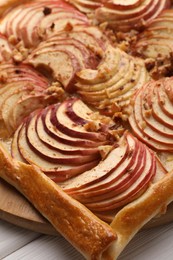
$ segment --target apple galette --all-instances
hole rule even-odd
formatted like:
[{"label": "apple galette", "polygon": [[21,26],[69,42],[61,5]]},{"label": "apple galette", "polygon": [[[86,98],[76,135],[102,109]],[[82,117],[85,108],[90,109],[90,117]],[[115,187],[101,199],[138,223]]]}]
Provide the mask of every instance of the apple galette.
[{"label": "apple galette", "polygon": [[115,260],[130,240],[144,224],[157,215],[164,213],[168,204],[173,201],[173,109],[173,39],[171,35],[173,28],[173,14],[170,0],[129,0],[125,1],[83,0],[40,0],[26,1],[8,0],[0,5],[1,18],[0,23],[0,177],[18,189],[63,236],[88,259]]}]

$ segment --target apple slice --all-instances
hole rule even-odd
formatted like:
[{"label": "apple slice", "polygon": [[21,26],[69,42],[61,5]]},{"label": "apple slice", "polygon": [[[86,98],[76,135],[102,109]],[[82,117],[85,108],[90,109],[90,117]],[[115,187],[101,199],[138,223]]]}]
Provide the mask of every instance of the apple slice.
[{"label": "apple slice", "polygon": [[[121,156],[121,162],[116,164],[110,171],[106,171],[107,173],[106,178],[102,179],[99,179],[99,183],[89,183],[89,185],[80,187],[80,189],[68,189],[68,186],[67,188],[67,192],[71,194],[76,195],[80,194],[85,198],[93,196],[92,195],[97,196],[112,190],[112,186],[114,191],[116,189],[113,187],[119,188],[117,187],[122,188],[123,184],[128,183],[129,176],[130,178],[129,172],[133,174],[133,170],[136,174],[139,167],[142,162],[143,158],[146,158],[144,146],[141,146],[140,142],[139,142],[133,138],[128,134],[123,141],[127,146],[126,152],[122,155]],[[111,157],[113,153],[118,152],[123,147],[122,140],[119,142],[119,146],[109,153],[108,157]],[[104,161],[104,165],[106,165],[107,157]],[[141,158],[136,159],[138,158],[140,153],[142,154]],[[98,169],[98,166],[94,167]],[[101,165],[101,163],[98,164]]]},{"label": "apple slice", "polygon": [[[137,44],[135,45],[134,52],[146,58],[157,58],[162,57],[163,60],[168,59],[172,60],[171,59],[170,54],[171,53],[173,49],[171,32],[173,29],[172,23],[173,19],[171,17],[172,10],[165,10],[165,11],[161,13],[161,14],[148,24],[148,26],[145,31],[141,33],[138,38]],[[167,15],[168,12],[168,17]]]},{"label": "apple slice", "polygon": [[98,29],[94,27],[87,27],[86,29],[82,29],[80,25],[70,30],[70,32],[63,32],[57,33],[39,45],[31,54],[25,62],[31,64],[35,67],[40,69],[42,68],[52,72],[54,79],[60,82],[66,91],[73,92],[74,90],[74,84],[76,80],[76,73],[86,68],[92,69],[96,68],[100,61],[99,55],[102,55],[104,47],[104,43],[103,42],[106,37],[103,37],[103,33]]},{"label": "apple slice", "polygon": [[48,105],[57,100],[57,96],[53,92],[49,92],[50,83],[49,80],[29,66],[21,64],[22,65],[15,65],[11,63],[2,63],[0,66],[0,102],[0,119],[1,125],[0,130],[4,131],[4,135],[9,137],[16,129],[25,117],[30,114],[34,110]]},{"label": "apple slice", "polygon": [[104,3],[104,6],[110,7],[122,10],[129,9],[133,9],[141,5],[143,1],[144,0],[133,0],[129,1],[123,0],[124,1],[120,0],[122,1],[118,0],[111,0],[107,1],[105,0],[101,0],[102,3]]},{"label": "apple slice", "polygon": [[169,0],[163,0],[161,1],[157,0],[151,1],[153,0],[144,0],[139,3],[135,6],[134,4],[133,8],[129,8],[128,4],[121,9],[118,5],[110,5],[109,7],[109,2],[104,4],[104,6],[97,9],[95,13],[96,17],[96,18],[99,22],[103,22],[107,21],[110,27],[114,28],[116,30],[128,32],[131,29],[139,29],[144,26],[151,21],[161,13],[164,9],[168,8],[172,5],[171,4]]},{"label": "apple slice", "polygon": [[[67,115],[65,111],[66,111],[66,106],[65,101],[62,105],[55,107],[51,114],[51,121],[54,126],[60,131],[72,137],[76,137],[77,134],[78,138],[84,139],[88,139],[94,141],[102,142],[106,141],[109,134],[106,132],[99,132],[99,129],[96,129],[97,132],[94,132],[95,131],[95,127],[93,123],[93,125],[94,131],[91,130],[86,128],[86,127],[84,126],[88,124],[82,125],[79,122],[78,124],[73,122]],[[80,105],[79,108],[80,110]]]},{"label": "apple slice", "polygon": [[13,48],[6,38],[6,37],[1,34],[0,35],[0,62],[5,62],[3,61],[7,62],[12,59],[12,56]]},{"label": "apple slice", "polygon": [[83,0],[66,0],[66,2],[68,2],[75,6],[77,9],[84,13],[91,13],[98,8],[102,6],[101,1],[84,0]]},{"label": "apple slice", "polygon": [[[62,153],[55,148],[51,147],[51,148],[42,142],[39,138],[35,130],[35,125],[37,117],[37,115],[35,115],[35,116],[28,119],[26,123],[26,132],[27,142],[30,147],[31,151],[32,150],[41,157],[50,162],[58,163],[63,164],[77,165],[81,165],[91,161],[99,159],[99,152],[94,153],[89,155],[77,155],[69,153],[69,154]],[[22,145],[22,140],[20,140],[20,144]]]},{"label": "apple slice", "polygon": [[3,17],[0,24],[0,32],[8,37],[13,36],[17,42],[22,41],[25,47],[28,48],[36,47],[39,43],[49,35],[53,33],[59,31],[64,30],[69,24],[73,25],[78,24],[84,25],[88,24],[88,20],[86,16],[75,9],[72,5],[68,4],[63,1],[36,1],[38,2],[23,4],[21,5],[9,10]]},{"label": "apple slice", "polygon": [[100,217],[109,221],[111,221],[116,211],[116,209],[125,205],[137,198],[146,191],[151,181],[156,182],[165,176],[167,172],[159,160],[151,150],[146,146],[130,134],[131,133],[126,132],[120,141],[119,146],[111,151],[106,158],[102,161],[94,168],[75,177],[70,180],[64,181],[59,184],[63,189],[65,191],[73,197],[86,205],[90,209]]},{"label": "apple slice", "polygon": [[[169,96],[169,91],[166,91],[165,86],[161,85],[159,89],[158,94],[159,104],[161,108],[167,117],[168,116],[171,120],[171,122],[173,118],[173,114],[172,111],[173,107],[172,98],[170,94]],[[165,78],[166,86],[167,84],[169,89],[170,88],[172,83],[172,78],[173,80],[172,76],[171,78]]]},{"label": "apple slice", "polygon": [[36,152],[32,150],[28,144],[26,136],[26,129],[24,124],[19,134],[18,143],[19,150],[22,156],[28,163],[36,165],[50,177],[56,182],[65,180],[79,174],[84,171],[89,169],[95,166],[98,162],[98,160],[94,160],[83,164],[75,164],[75,160],[73,158],[73,163],[71,164],[70,165],[71,161],[69,157],[69,164],[68,162],[64,163],[64,161],[61,157],[62,161],[63,162],[57,163],[59,162],[53,162],[53,160],[47,158],[43,158],[43,156],[41,156]]},{"label": "apple slice", "polygon": [[[148,106],[150,110],[151,108],[152,113],[151,114],[146,111],[148,109],[142,109],[142,114],[145,121],[147,125],[149,125],[152,129],[161,134],[168,137],[168,138],[172,138],[173,136],[173,125],[170,118],[169,117],[169,121],[170,125],[167,124],[168,120],[165,125],[165,118],[166,120],[168,119],[162,111],[159,105],[157,97],[157,92],[158,92],[160,88],[159,89],[160,84],[159,84],[155,86],[157,87],[152,87],[150,84],[150,89],[149,89],[143,92],[143,94],[141,97],[142,101],[141,103],[143,108],[145,108],[145,106]],[[147,99],[147,97],[145,97],[145,92],[149,95],[150,92],[150,96],[148,98],[149,100],[145,100]],[[161,115],[163,116],[162,119],[158,120],[158,119]],[[154,84],[153,84],[154,86],[156,85]],[[157,115],[158,113],[158,117]]]},{"label": "apple slice", "polygon": [[93,186],[97,188],[102,181],[104,184],[107,179],[107,176],[119,166],[124,163],[125,158],[129,152],[129,149],[128,144],[122,141],[122,144],[116,148],[111,151],[106,158],[106,159],[102,160],[97,166],[89,171],[79,175],[77,177],[67,181],[60,183],[60,185],[64,190],[70,194],[72,194],[81,193],[81,189],[84,190],[91,190]]},{"label": "apple slice", "polygon": [[[111,131],[116,127],[113,121],[109,118],[99,115],[91,110],[77,98],[69,99],[61,103],[50,106],[44,109],[35,111],[27,118],[24,121],[19,127],[14,136],[12,143],[12,153],[13,157],[18,159],[22,158],[29,163],[37,165],[56,182],[63,181],[85,171],[90,169],[96,165],[101,158],[100,152],[103,151],[105,153],[111,148],[115,141]],[[59,129],[59,124],[53,124],[52,126],[48,126],[49,131],[46,131],[45,125],[51,124],[52,118],[56,117],[60,122],[61,127]],[[52,128],[56,134],[55,139],[50,133]]]},{"label": "apple slice", "polygon": [[37,89],[44,89],[48,87],[50,83],[50,81],[45,77],[37,71],[30,66],[22,64],[18,65],[14,65],[13,63],[3,63],[1,64],[0,65],[0,84],[3,85],[7,83],[15,82],[24,81],[30,82],[37,85]]},{"label": "apple slice", "polygon": [[[36,127],[36,131],[39,138],[42,142],[48,146],[53,148],[56,149],[62,153],[67,154],[71,153],[72,154],[88,155],[91,154],[96,153],[100,150],[96,147],[86,147],[76,146],[78,145],[76,144],[79,140],[80,143],[80,140],[76,138],[76,142],[74,140],[74,143],[70,145],[68,142],[68,136],[64,135],[64,137],[67,143],[65,145],[63,142],[62,137],[58,143],[58,138],[54,138],[46,131],[42,120],[41,119],[41,113],[37,116]],[[76,145],[74,145],[75,143]],[[94,145],[96,146],[96,144]],[[72,141],[72,138],[71,139]]]},{"label": "apple slice", "polygon": [[147,150],[147,155],[146,159],[147,163],[144,169],[141,173],[138,179],[125,191],[121,193],[114,197],[100,201],[101,202],[86,203],[86,206],[92,210],[97,211],[103,211],[112,210],[119,207],[129,203],[145,192],[156,173],[156,162],[153,155]]},{"label": "apple slice", "polygon": [[42,136],[42,130],[43,128],[45,132],[54,139],[64,144],[68,144],[74,146],[88,147],[89,148],[93,147],[94,148],[98,146],[99,145],[103,145],[108,143],[106,142],[96,142],[92,140],[85,139],[81,139],[76,136],[74,140],[74,138],[67,135],[56,128],[54,124],[52,124],[51,119],[52,108],[53,109],[54,109],[54,105],[53,107],[50,107],[42,111],[41,116],[39,116],[37,125],[37,130],[40,136],[41,134]]},{"label": "apple slice", "polygon": [[[172,119],[169,115],[165,113],[164,106],[163,104],[170,104],[166,106],[172,106],[171,101],[172,96],[172,92],[171,88],[172,78],[164,78],[158,81],[152,81],[147,84],[143,86],[143,88],[138,91],[134,99],[133,111],[129,118],[129,121],[134,132],[139,138],[150,146],[157,151],[163,151],[167,152],[167,151],[171,152],[173,149],[173,144],[172,140],[173,132],[173,126]],[[161,95],[161,100],[159,100],[159,95]],[[171,113],[171,108],[169,110]]]},{"label": "apple slice", "polygon": [[[101,62],[96,70],[86,69],[81,71],[77,73],[77,84],[76,82],[77,91],[85,102],[92,105],[98,109],[105,110],[113,104],[120,110],[118,111],[124,110],[128,106],[130,97],[133,96],[134,92],[139,88],[147,81],[149,80],[149,76],[144,63],[141,59],[134,58],[125,53],[117,48],[113,48],[112,46],[108,45],[104,55]],[[112,111],[113,113],[116,111]]]}]

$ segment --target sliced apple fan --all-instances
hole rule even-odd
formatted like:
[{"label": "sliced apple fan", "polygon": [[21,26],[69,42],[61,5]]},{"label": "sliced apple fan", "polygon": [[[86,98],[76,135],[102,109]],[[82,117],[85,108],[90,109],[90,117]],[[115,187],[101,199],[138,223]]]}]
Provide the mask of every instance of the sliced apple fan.
[{"label": "sliced apple fan", "polygon": [[[56,105],[53,105],[32,114],[19,127],[14,136],[12,143],[12,155],[14,159],[31,164],[37,165],[44,173],[57,183],[71,196],[81,202],[97,215],[101,218],[107,221],[111,221],[113,216],[118,209],[139,197],[143,193],[147,190],[151,182],[161,179],[166,173],[166,171],[152,151],[134,137],[128,132],[124,133],[118,142],[114,138],[115,131],[121,133],[124,128],[118,127],[111,119],[104,116],[100,116],[91,110],[79,99],[73,98]],[[101,157],[104,151],[104,158]]]},{"label": "sliced apple fan", "polygon": [[161,13],[165,9],[170,8],[171,4],[170,0],[143,0],[125,1],[121,1],[109,0],[111,1],[103,0],[92,1],[90,0],[67,0],[74,6],[81,11],[85,13],[92,13],[94,18],[100,23],[107,22],[108,26],[112,28],[116,31],[127,32],[131,29],[135,29],[140,30],[149,23]]}]

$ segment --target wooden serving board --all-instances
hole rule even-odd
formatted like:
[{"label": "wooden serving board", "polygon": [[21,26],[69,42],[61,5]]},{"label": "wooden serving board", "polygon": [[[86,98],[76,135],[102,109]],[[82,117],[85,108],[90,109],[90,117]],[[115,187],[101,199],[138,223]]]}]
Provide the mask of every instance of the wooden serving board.
[{"label": "wooden serving board", "polygon": [[[18,191],[8,184],[1,179],[0,180],[0,218],[18,226],[37,232],[45,234],[54,235],[58,235],[58,233],[46,219],[42,217],[39,213]],[[158,226],[169,223],[173,220],[173,203],[169,205],[169,206],[166,214],[165,214],[160,217],[154,219],[147,224],[144,228],[150,228]]]}]

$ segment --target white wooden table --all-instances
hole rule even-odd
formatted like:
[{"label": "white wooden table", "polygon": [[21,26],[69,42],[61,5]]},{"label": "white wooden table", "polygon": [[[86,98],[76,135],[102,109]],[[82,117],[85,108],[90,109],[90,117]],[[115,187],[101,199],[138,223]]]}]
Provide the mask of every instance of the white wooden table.
[{"label": "white wooden table", "polygon": [[[17,227],[4,221],[0,220],[0,259],[9,260],[75,260],[83,260],[83,257],[67,242],[61,237],[55,237],[32,232],[28,230]],[[158,228],[154,228],[140,232],[129,244],[127,248],[119,258],[119,260],[173,260],[173,223]]]}]

